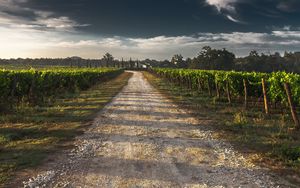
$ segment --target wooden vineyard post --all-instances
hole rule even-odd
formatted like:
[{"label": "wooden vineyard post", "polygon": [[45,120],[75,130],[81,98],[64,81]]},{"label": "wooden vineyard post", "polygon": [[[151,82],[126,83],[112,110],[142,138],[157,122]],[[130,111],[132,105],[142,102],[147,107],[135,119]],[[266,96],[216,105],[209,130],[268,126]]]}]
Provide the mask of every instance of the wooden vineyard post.
[{"label": "wooden vineyard post", "polygon": [[185,86],[187,89],[190,89],[190,86],[189,77],[186,77],[186,81]]},{"label": "wooden vineyard post", "polygon": [[219,86],[217,81],[215,81],[215,85],[216,89],[217,98],[220,99],[220,93]]},{"label": "wooden vineyard post", "polygon": [[230,90],[229,83],[230,82],[226,81],[226,90],[228,101],[228,102],[230,105],[232,101],[231,100],[231,95]]},{"label": "wooden vineyard post", "polygon": [[192,77],[188,76],[188,89],[191,90],[192,90],[192,83],[191,78]]},{"label": "wooden vineyard post", "polygon": [[210,97],[211,96],[212,96],[211,88],[210,85],[209,78],[207,78],[208,92]]},{"label": "wooden vineyard post", "polygon": [[36,99],[35,93],[36,87],[35,89],[36,85],[36,82],[37,74],[35,73],[31,82],[31,83],[28,94],[28,98],[31,103],[34,103]]},{"label": "wooden vineyard post", "polygon": [[17,78],[16,75],[13,79],[12,86],[11,87],[10,96],[13,98],[15,96],[17,84]]},{"label": "wooden vineyard post", "polygon": [[299,130],[300,129],[300,125],[299,118],[298,118],[295,105],[293,101],[291,89],[289,83],[284,83],[284,87],[287,95],[288,101],[290,108],[292,116],[293,119],[297,130]]},{"label": "wooden vineyard post", "polygon": [[14,75],[13,79],[12,77],[13,81],[11,84],[11,88],[10,86],[11,89],[9,95],[10,95],[8,99],[8,100],[12,100],[10,101],[9,102],[10,107],[12,107],[14,103],[13,101],[16,94],[17,84],[18,80],[17,75]]},{"label": "wooden vineyard post", "polygon": [[183,85],[183,78],[181,76],[179,79],[179,86],[182,87],[183,87],[184,83]]},{"label": "wooden vineyard post", "polygon": [[180,86],[183,87],[184,87],[184,80],[181,76],[180,78]]},{"label": "wooden vineyard post", "polygon": [[197,79],[198,83],[198,90],[199,92],[202,91],[201,81],[200,78]]},{"label": "wooden vineyard post", "polygon": [[244,106],[246,110],[248,106],[248,97],[247,86],[247,82],[244,78],[243,80],[244,90]]},{"label": "wooden vineyard post", "polygon": [[189,77],[186,77],[186,81],[185,86],[187,89],[190,89],[190,84]]},{"label": "wooden vineyard post", "polygon": [[269,114],[269,108],[268,104],[267,91],[264,77],[262,80],[262,86],[264,99],[264,103],[265,113],[268,114]]}]

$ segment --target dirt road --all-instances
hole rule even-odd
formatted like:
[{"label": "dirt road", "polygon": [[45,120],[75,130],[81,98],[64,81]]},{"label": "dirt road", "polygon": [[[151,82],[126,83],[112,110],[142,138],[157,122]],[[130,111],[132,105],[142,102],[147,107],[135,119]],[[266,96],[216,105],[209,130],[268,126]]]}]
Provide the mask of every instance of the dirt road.
[{"label": "dirt road", "polygon": [[83,135],[77,138],[76,149],[68,152],[68,156],[63,160],[56,161],[52,168],[24,183],[25,187],[129,187],[252,187],[290,187],[290,185],[279,177],[274,176],[267,170],[254,166],[228,144],[212,138],[209,120],[195,118],[187,112],[181,109],[155,90],[144,78],[142,74],[135,71],[127,86],[115,97],[113,101],[100,112],[92,127]]}]

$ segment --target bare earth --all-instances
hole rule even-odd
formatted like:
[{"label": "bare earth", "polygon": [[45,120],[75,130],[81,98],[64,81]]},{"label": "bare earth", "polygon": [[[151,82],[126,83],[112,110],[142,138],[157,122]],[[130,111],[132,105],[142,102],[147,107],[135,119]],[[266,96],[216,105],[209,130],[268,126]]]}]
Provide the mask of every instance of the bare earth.
[{"label": "bare earth", "polygon": [[212,138],[209,120],[196,118],[167,99],[151,86],[144,78],[142,74],[135,71],[128,84],[99,114],[91,128],[83,135],[76,139],[76,149],[68,152],[68,157],[55,161],[51,168],[24,183],[24,187],[123,187],[209,187],[293,187],[284,180],[274,175],[269,171],[254,165],[237,152],[227,143]]}]

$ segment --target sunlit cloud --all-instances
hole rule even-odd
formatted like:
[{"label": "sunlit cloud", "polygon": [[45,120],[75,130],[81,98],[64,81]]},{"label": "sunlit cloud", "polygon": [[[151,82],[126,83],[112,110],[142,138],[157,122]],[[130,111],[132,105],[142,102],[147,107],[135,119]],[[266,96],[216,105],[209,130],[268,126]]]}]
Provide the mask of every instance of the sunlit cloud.
[{"label": "sunlit cloud", "polygon": [[206,0],[206,3],[209,5],[216,7],[216,8],[220,13],[222,10],[226,10],[231,12],[235,12],[235,8],[234,4],[238,1],[236,0]]},{"label": "sunlit cloud", "polygon": [[162,59],[168,59],[173,55],[179,53],[187,57],[192,57],[196,56],[203,46],[209,45],[215,48],[226,48],[234,52],[239,56],[247,55],[251,50],[256,49],[260,52],[273,52],[277,51],[282,52],[286,50],[300,50],[300,31],[279,30],[275,30],[269,33],[243,32],[219,33],[201,33],[191,36],[161,36],[146,38],[123,37],[119,36],[111,37],[90,37],[86,39],[82,39],[80,33],[72,33],[67,35],[63,35],[59,32],[37,30],[30,28],[20,28],[16,30],[9,28],[0,28],[0,35],[5,37],[0,37],[0,43],[5,45],[0,45],[0,56],[8,58],[12,57],[16,58],[21,57],[67,57],[76,55],[86,58],[101,58],[105,52],[110,52],[117,58],[121,59],[122,57],[126,59],[133,58],[143,59],[147,58]]},{"label": "sunlit cloud", "polygon": [[275,36],[282,38],[289,39],[289,38],[300,39],[300,32],[298,31],[294,31],[284,30],[282,31],[274,31],[271,33]]},{"label": "sunlit cloud", "polygon": [[[206,4],[207,4],[216,8],[218,12],[218,13],[223,14],[229,20],[236,23],[244,23],[241,21],[237,18],[235,18],[236,16],[237,15],[236,8],[235,6],[238,1],[239,0],[206,0]],[[233,16],[234,14],[235,16]]]},{"label": "sunlit cloud", "polygon": [[225,16],[231,21],[237,23],[243,23],[237,19],[234,18],[230,15]]}]

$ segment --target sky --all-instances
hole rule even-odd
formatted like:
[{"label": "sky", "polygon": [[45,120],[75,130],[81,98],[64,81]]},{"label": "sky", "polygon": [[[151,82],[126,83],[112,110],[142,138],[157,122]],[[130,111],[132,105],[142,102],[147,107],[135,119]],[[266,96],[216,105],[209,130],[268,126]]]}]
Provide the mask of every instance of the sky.
[{"label": "sky", "polygon": [[300,51],[300,0],[0,0],[0,58],[38,58],[42,57],[55,58],[61,58],[73,56],[79,56],[85,58],[100,58],[107,52],[111,53],[115,58],[134,59],[156,59],[160,60],[169,59],[175,54],[181,54],[185,57],[196,57],[202,47],[209,45],[214,48],[225,48],[239,56],[247,56],[252,49],[267,54],[276,52],[293,51]]}]

